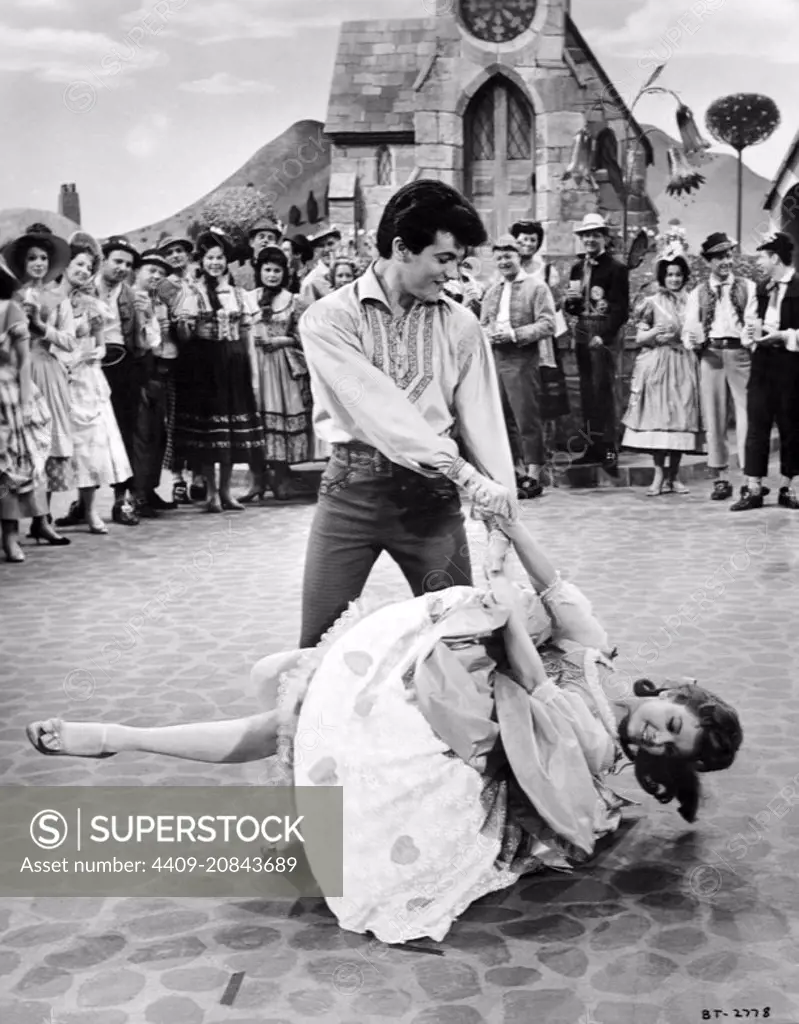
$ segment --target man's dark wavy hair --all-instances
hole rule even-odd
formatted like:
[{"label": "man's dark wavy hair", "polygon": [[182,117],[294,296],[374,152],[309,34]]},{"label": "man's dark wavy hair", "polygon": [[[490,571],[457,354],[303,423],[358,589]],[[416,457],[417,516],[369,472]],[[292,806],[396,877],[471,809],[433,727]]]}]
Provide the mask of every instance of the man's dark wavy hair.
[{"label": "man's dark wavy hair", "polygon": [[688,822],[696,821],[701,791],[698,773],[722,770],[730,767],[742,743],[743,733],[737,713],[731,706],[707,690],[692,684],[675,687],[658,687],[647,678],[635,681],[633,689],[637,697],[656,697],[666,691],[674,703],[684,705],[695,714],[700,724],[696,747],[691,757],[658,756],[639,749],[636,755],[632,753],[626,731],[626,718],[621,724],[619,732],[621,745],[625,755],[633,762],[636,779],[644,790],[664,804],[677,799],[679,813]]},{"label": "man's dark wavy hair", "polygon": [[413,254],[417,254],[434,243],[437,232],[450,232],[460,245],[467,248],[480,246],[486,242],[487,236],[482,220],[473,205],[453,187],[436,180],[418,179],[401,188],[389,201],[384,210],[376,235],[376,245],[381,258],[391,257],[394,238],[399,237]]}]

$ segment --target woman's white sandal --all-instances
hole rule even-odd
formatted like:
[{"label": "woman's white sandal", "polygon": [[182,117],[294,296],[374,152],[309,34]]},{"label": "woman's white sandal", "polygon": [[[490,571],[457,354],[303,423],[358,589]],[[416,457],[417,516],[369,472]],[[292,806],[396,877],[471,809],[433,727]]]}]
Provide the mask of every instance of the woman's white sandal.
[{"label": "woman's white sandal", "polygon": [[[97,759],[113,756],[116,751],[106,751],[107,727],[103,724],[100,740],[100,751],[92,753],[82,753],[62,749],[62,739],[60,731],[61,720],[48,720],[44,722],[36,722],[26,727],[26,734],[31,744],[39,753],[49,756],[70,756],[85,757]],[[50,744],[46,745],[44,741],[45,736],[51,737]]]}]

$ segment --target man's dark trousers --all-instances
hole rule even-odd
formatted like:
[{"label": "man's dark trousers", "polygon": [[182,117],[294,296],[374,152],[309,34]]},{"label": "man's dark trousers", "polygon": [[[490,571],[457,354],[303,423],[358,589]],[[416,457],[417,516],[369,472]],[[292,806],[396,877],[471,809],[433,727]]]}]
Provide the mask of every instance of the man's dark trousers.
[{"label": "man's dark trousers", "polygon": [[577,329],[575,352],[579,378],[582,413],[585,433],[590,453],[601,458],[618,449],[618,413],[616,395],[616,364],[619,357],[619,338],[592,349],[588,337]]},{"label": "man's dark trousers", "polygon": [[157,488],[160,481],[167,440],[168,405],[168,384],[172,361],[154,357],[150,365],[149,379],[141,389],[133,441],[133,453],[134,489],[136,497],[143,500]]},{"label": "man's dark trousers", "polygon": [[747,387],[747,429],[744,474],[754,480],[767,477],[772,427],[776,423],[780,438],[780,473],[789,479],[799,476],[799,354],[780,347],[756,347],[752,355],[751,370]]},{"label": "man's dark trousers", "polygon": [[542,466],[545,462],[543,430],[541,415],[541,380],[537,345],[521,349],[515,345],[496,345],[493,350],[502,396],[507,429],[513,456],[527,465]]},{"label": "man's dark trousers", "polygon": [[364,444],[335,445],[321,483],[318,502],[309,537],[303,583],[301,648],[314,647],[354,599],[358,599],[381,552],[389,553],[402,571],[415,596],[457,585],[472,586],[471,566],[464,519],[456,487],[444,478],[429,479],[393,464]]},{"label": "man's dark trousers", "polygon": [[120,362],[103,368],[111,393],[111,403],[127,455],[134,474],[130,481],[115,481],[119,485],[126,485],[133,487],[136,474],[136,439],[139,428],[140,409],[144,387],[149,377],[150,360],[146,357],[134,357],[128,351]]}]

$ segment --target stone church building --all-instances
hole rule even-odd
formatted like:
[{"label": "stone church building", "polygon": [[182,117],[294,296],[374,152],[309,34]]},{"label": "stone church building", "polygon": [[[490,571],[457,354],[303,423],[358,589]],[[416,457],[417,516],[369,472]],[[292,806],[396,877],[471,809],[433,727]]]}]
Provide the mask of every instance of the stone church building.
[{"label": "stone church building", "polygon": [[[656,225],[657,213],[646,192],[646,171],[653,157],[649,143],[570,17],[570,0],[419,0],[430,16],[416,19],[346,22],[341,27],[325,130],[332,146],[328,217],[347,232],[376,228],[384,203],[397,188],[416,177],[440,178],[465,192],[479,210],[492,237],[506,231],[515,219],[527,217],[542,221],[547,233],[546,252],[563,257],[576,251],[572,227],[587,212],[600,211],[616,225],[621,225],[625,177],[628,183],[630,239],[638,227]],[[593,182],[561,181],[572,157],[576,135],[586,127],[616,166],[596,171]]]},{"label": "stone church building", "polygon": [[769,230],[784,231],[792,237],[795,246],[794,253],[794,264],[799,270],[799,132],[797,132],[773,180],[764,205],[769,215]]}]

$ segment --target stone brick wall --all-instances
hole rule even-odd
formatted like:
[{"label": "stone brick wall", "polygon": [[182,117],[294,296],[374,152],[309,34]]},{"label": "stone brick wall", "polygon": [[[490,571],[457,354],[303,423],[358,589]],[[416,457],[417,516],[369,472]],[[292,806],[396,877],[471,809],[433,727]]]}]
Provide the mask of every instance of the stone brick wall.
[{"label": "stone brick wall", "polygon": [[[364,140],[364,144],[345,145],[333,145],[331,154],[332,166],[336,171],[351,173],[358,177],[365,207],[365,226],[367,230],[376,229],[384,207],[395,191],[407,181],[416,168],[415,147],[411,144],[389,144],[393,165],[393,183],[389,186],[377,186],[377,158],[378,146]],[[347,209],[344,201],[331,200],[330,220],[342,227],[345,222],[349,230],[355,214]]]}]

